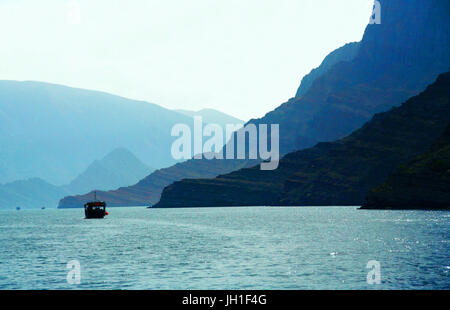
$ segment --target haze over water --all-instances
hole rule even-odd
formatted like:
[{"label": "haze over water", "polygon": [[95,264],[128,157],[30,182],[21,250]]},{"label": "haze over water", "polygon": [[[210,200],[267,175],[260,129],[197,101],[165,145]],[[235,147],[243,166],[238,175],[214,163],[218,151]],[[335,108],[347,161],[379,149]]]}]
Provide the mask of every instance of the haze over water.
[{"label": "haze over water", "polygon": [[[126,208],[109,208],[109,216],[102,220],[85,220],[82,209],[62,210],[0,211],[0,289],[449,289],[450,212],[400,211],[362,211],[355,207],[285,208],[254,207],[248,208],[162,209]],[[372,259],[381,263],[381,285],[370,285],[366,283],[367,272],[366,265]],[[81,285],[68,285],[66,263],[72,260],[79,260],[81,265]]]}]

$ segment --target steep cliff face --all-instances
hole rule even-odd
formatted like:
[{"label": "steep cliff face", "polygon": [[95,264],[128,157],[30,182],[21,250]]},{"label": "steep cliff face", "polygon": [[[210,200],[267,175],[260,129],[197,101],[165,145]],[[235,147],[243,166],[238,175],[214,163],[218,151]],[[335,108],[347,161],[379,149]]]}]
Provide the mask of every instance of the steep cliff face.
[{"label": "steep cliff face", "polygon": [[[408,98],[421,92],[426,86],[434,81],[439,74],[448,70],[450,62],[449,4],[445,1],[433,0],[429,1],[417,0],[406,1],[400,0],[381,0],[382,23],[368,26],[356,54],[351,61],[338,62],[317,78],[303,95],[290,100],[260,119],[253,119],[248,123],[261,124],[280,124],[280,154],[284,154],[314,146],[317,142],[332,141],[343,137],[360,127],[376,113],[388,110],[393,106],[398,106]],[[135,203],[124,196],[128,191],[143,193],[139,198],[142,204],[148,196],[145,192],[154,193],[153,197],[159,197],[162,184],[168,185],[173,182],[192,177],[198,171],[206,171],[212,165],[206,160],[193,160],[182,164],[186,168],[181,171],[175,166],[168,169],[173,169],[172,178],[159,178],[158,174],[151,176],[152,181],[158,179],[156,187],[153,182],[146,187],[131,187],[125,191],[113,191],[105,194],[105,198],[114,200],[120,196],[120,201],[128,204]],[[227,161],[216,161],[214,171],[221,173],[228,173],[243,166],[242,163],[231,163]],[[180,200],[180,204],[197,198],[195,194],[199,189],[189,188],[186,193],[175,193],[187,201]],[[213,174],[197,174],[197,178],[207,178],[217,176]],[[273,178],[270,173],[267,178]]]},{"label": "steep cliff face", "polygon": [[340,62],[345,61],[349,61],[353,60],[356,56],[359,50],[360,42],[353,42],[345,45],[337,49],[329,54],[323,61],[320,66],[312,70],[308,75],[304,76],[298,89],[295,97],[299,97],[304,96],[311,87],[315,80],[324,74],[335,65]]},{"label": "steep cliff face", "polygon": [[450,125],[442,137],[426,152],[418,156],[410,162],[400,166],[398,170],[388,178],[386,182],[371,190],[362,209],[450,209]]},{"label": "steep cliff face", "polygon": [[[352,61],[339,62],[314,81],[308,91],[302,96],[292,99],[261,119],[249,121],[252,123],[280,123],[280,149],[282,154],[310,147],[321,141],[331,141],[345,136],[361,126],[376,113],[388,110],[423,90],[428,84],[432,83],[439,74],[448,70],[450,63],[450,51],[449,2],[436,0],[428,1],[415,0],[411,1],[391,0],[381,0],[381,24],[368,25],[355,57]],[[185,196],[176,203],[182,205],[199,197],[195,196]],[[184,190],[196,193],[201,190],[185,183]],[[268,173],[267,178],[276,178],[279,172]],[[172,192],[177,195],[181,193]]]},{"label": "steep cliff face", "polygon": [[280,146],[283,154],[293,151],[312,146],[318,142],[332,141],[343,137],[360,127],[376,113],[388,110],[393,106],[397,106],[412,96],[417,94],[436,79],[440,73],[448,71],[450,63],[450,29],[449,25],[450,15],[449,2],[436,0],[427,1],[419,0],[406,1],[398,0],[383,0],[381,4],[381,24],[368,25],[355,58],[351,61],[337,63],[324,74],[316,79],[308,91],[301,97],[292,99],[261,119],[250,121],[257,123],[280,123]]},{"label": "steep cliff face", "polygon": [[273,171],[260,171],[258,166],[248,169],[244,169],[209,180],[184,180],[173,184],[164,189],[161,200],[155,207],[197,207],[220,206],[289,205],[301,206],[340,205],[361,205],[369,189],[379,184],[402,163],[425,151],[442,134],[450,120],[450,72],[440,76],[438,80],[423,93],[410,99],[400,107],[374,116],[372,120],[351,135],[336,142],[320,143],[312,148],[288,154],[280,161],[279,168]]}]

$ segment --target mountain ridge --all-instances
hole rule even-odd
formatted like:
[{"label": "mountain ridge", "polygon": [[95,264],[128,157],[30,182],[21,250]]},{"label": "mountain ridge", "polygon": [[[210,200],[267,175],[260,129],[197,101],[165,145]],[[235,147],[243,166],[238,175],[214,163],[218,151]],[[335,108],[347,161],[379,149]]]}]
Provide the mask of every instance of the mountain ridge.
[{"label": "mountain ridge", "polygon": [[311,87],[315,80],[321,76],[335,65],[340,62],[345,61],[349,61],[353,60],[356,56],[360,46],[360,42],[351,42],[333,51],[327,55],[320,65],[302,78],[300,85],[296,93],[295,97],[300,97],[306,94]]},{"label": "mountain ridge", "polygon": [[[190,161],[179,163],[169,168],[165,168],[157,170],[137,183],[136,185],[125,187],[110,191],[97,191],[96,194],[99,199],[107,201],[109,206],[149,206],[155,203],[159,200],[162,191],[164,187],[172,183],[180,175],[194,177],[213,177],[217,175],[227,173],[239,168],[236,164],[240,164],[244,168],[249,162],[242,160],[243,161],[234,160],[232,161],[224,160],[229,166],[216,164],[216,160],[207,160],[208,166],[203,165],[204,170],[193,169],[191,165],[195,165],[196,160],[190,160]],[[76,195],[68,196],[60,200],[58,208],[79,208],[93,197],[93,191],[83,195]]]},{"label": "mountain ridge", "polygon": [[203,108],[203,109],[196,111],[187,110],[181,109],[175,109],[174,111],[184,114],[190,117],[197,116],[201,116],[205,119],[208,119],[209,124],[210,123],[223,124],[221,125],[230,124],[243,123],[245,122],[233,116],[215,109],[207,108]]},{"label": "mountain ridge", "polygon": [[311,148],[291,153],[281,159],[277,170],[269,171],[260,171],[259,166],[238,170],[226,175],[219,176],[214,179],[187,179],[176,182],[164,189],[160,201],[154,206],[163,208],[180,207],[249,206],[261,205],[266,206],[317,206],[340,205],[361,205],[369,189],[383,181],[397,166],[424,151],[442,134],[450,120],[450,72],[442,75],[422,93],[409,99],[400,107],[376,115],[360,129],[348,136],[335,142],[322,142]]},{"label": "mountain ridge", "polygon": [[397,171],[390,175],[385,182],[369,191],[366,200],[361,209],[393,209],[450,210],[450,127],[449,125],[443,135],[425,152],[416,157],[412,160],[400,166]]},{"label": "mountain ridge", "polygon": [[43,207],[55,207],[61,197],[63,197],[68,194],[60,187],[51,184],[39,178],[31,178],[26,180],[17,181],[5,184],[0,184],[0,210],[14,209],[17,207],[29,209],[35,209]]},{"label": "mountain ridge", "polygon": [[34,177],[38,177],[57,185],[67,184],[96,159],[118,147],[125,147],[131,151],[142,161],[151,167],[165,167],[177,162],[170,155],[170,146],[173,141],[169,131],[176,123],[185,123],[192,126],[193,122],[192,118],[151,103],[135,100],[100,92],[47,83],[33,82],[0,81],[0,146],[0,182],[7,182]]},{"label": "mountain ridge", "polygon": [[143,178],[151,173],[154,169],[149,167],[143,163],[131,152],[125,148],[116,148],[103,157],[102,159],[96,160],[87,167],[86,170],[79,175],[67,185],[61,187],[69,193],[78,194],[88,192],[92,190],[110,190],[136,183]]},{"label": "mountain ridge", "polygon": [[[320,76],[316,78],[307,92],[298,98],[293,98],[267,114],[263,118],[250,120],[247,124],[280,124],[280,155],[311,147],[320,142],[333,141],[344,137],[363,125],[376,113],[386,111],[422,91],[437,78],[439,74],[448,70],[450,59],[449,27],[442,27],[448,24],[449,15],[448,4],[434,0],[427,2],[416,0],[406,2],[397,0],[381,0],[383,21],[381,25],[368,25],[355,57],[350,61],[339,61]],[[160,185],[192,177],[193,171],[180,171],[177,167],[173,167],[174,173],[171,179],[162,179],[157,188],[149,184],[148,191],[155,192],[155,197],[159,196]],[[203,171],[211,164],[206,160],[193,160],[180,164],[198,171]],[[215,163],[224,166],[215,168],[223,174],[243,167],[243,163],[237,162],[234,166],[227,161]],[[104,195],[105,199],[114,199],[128,191],[136,192],[131,186],[126,192],[111,192]],[[143,188],[140,189],[143,204],[147,197]],[[253,166],[253,162],[246,162],[245,167]],[[124,195],[120,200],[129,203]],[[201,178],[212,177],[205,174]],[[84,201],[81,195],[78,202]]]},{"label": "mountain ridge", "polygon": [[40,178],[33,178],[0,184],[0,209],[10,209],[16,206],[20,206],[23,208],[37,208],[43,206],[50,208],[56,208],[60,200],[64,197],[82,192],[90,191],[94,189],[115,189],[130,184],[134,184],[150,173],[152,169],[141,162],[128,150],[124,148],[118,148],[109,153],[101,159],[95,161],[89,165],[87,169],[71,182],[70,184],[59,186],[54,185]]}]

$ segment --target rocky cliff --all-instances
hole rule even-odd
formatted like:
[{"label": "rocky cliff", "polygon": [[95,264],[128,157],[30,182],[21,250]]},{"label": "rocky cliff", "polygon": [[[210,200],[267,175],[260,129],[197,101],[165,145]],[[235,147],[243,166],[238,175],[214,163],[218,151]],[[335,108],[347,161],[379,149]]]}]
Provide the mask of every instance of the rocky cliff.
[{"label": "rocky cliff", "polygon": [[340,62],[345,61],[349,61],[353,60],[356,56],[359,50],[360,42],[353,42],[345,45],[337,49],[329,54],[323,61],[320,66],[312,70],[308,75],[304,76],[298,89],[295,97],[299,97],[304,96],[311,87],[315,80],[319,78],[335,65]]},{"label": "rocky cliff", "polygon": [[374,116],[372,120],[347,137],[335,142],[321,143],[312,148],[288,154],[280,160],[279,169],[272,171],[261,171],[258,166],[237,171],[211,179],[184,180],[173,184],[164,189],[160,202],[154,207],[191,207],[277,205],[288,206],[298,206],[361,205],[369,189],[379,184],[402,163],[411,159],[428,149],[443,132],[450,121],[450,72],[440,76],[438,80],[419,95],[410,99],[400,107]]},{"label": "rocky cliff", "polygon": [[[356,52],[352,60],[337,62],[316,78],[304,94],[283,104],[260,119],[253,119],[248,123],[261,124],[280,124],[280,151],[282,155],[313,146],[319,142],[335,140],[344,137],[363,125],[376,113],[388,110],[424,90],[426,86],[434,81],[439,74],[448,70],[450,62],[450,31],[448,25],[450,11],[448,2],[436,0],[427,1],[419,0],[404,1],[398,0],[382,0],[382,23],[368,26]],[[112,191],[104,195],[106,200],[119,200],[128,205],[138,202],[145,204],[147,197],[159,197],[162,185],[189,178],[196,174],[198,178],[208,178],[216,176],[212,173],[199,175],[200,171],[227,173],[244,166],[242,163],[231,163],[227,161],[215,161],[213,171],[209,160],[193,160],[182,164],[186,169],[179,170],[180,165],[164,170],[173,177],[166,178],[157,173],[148,178],[156,181],[142,186],[131,187],[124,191]],[[191,199],[195,201],[196,197],[182,194],[187,204]],[[198,189],[188,188],[187,193],[196,193]],[[83,197],[74,197],[70,199],[82,201]],[[140,193],[139,196],[127,196],[130,193]],[[60,202],[64,205],[68,200]]]},{"label": "rocky cliff", "polygon": [[450,125],[443,135],[428,151],[418,156],[411,161],[400,166],[397,171],[388,178],[386,182],[370,191],[366,201],[362,208],[369,209],[450,209]]}]

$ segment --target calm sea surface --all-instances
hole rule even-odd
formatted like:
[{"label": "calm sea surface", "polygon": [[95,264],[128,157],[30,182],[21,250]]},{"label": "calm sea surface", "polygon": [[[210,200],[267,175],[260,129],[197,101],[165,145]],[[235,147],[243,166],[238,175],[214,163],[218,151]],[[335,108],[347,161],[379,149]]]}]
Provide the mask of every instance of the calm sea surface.
[{"label": "calm sea surface", "polygon": [[[129,208],[108,208],[110,215],[102,220],[84,220],[83,210],[42,210],[0,211],[0,289],[450,289],[450,212],[395,211],[361,211],[354,207],[300,208],[256,208],[161,209]],[[81,284],[68,285],[66,264],[72,260],[79,260],[81,267]],[[381,285],[368,285],[366,279],[369,270],[365,267],[370,260],[380,261]]]}]

